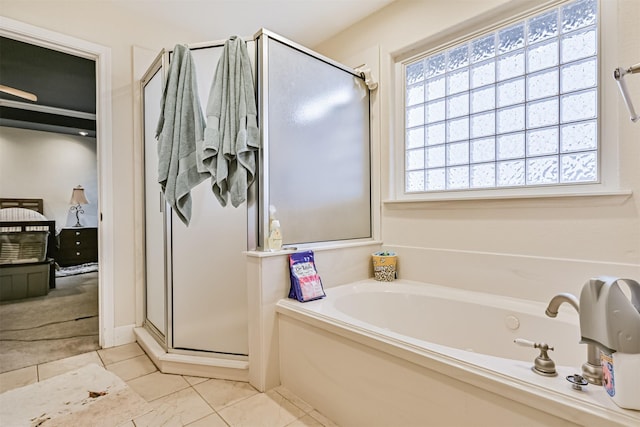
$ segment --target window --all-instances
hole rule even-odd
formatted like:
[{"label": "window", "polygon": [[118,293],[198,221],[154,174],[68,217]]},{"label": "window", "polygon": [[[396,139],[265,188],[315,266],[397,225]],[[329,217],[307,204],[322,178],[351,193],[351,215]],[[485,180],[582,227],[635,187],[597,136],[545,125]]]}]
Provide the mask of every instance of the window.
[{"label": "window", "polygon": [[405,174],[404,191],[410,193],[590,183],[599,182],[597,0],[579,0],[536,14],[493,31],[404,64],[405,101]]}]

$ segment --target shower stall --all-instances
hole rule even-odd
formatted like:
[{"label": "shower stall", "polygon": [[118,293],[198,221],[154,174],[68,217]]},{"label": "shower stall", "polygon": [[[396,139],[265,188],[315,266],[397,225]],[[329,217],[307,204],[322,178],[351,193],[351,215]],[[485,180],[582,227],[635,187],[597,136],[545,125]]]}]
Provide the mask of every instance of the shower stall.
[{"label": "shower stall", "polygon": [[[249,188],[247,200],[237,208],[221,206],[213,195],[208,179],[192,190],[192,217],[188,227],[183,224],[165,201],[157,177],[158,163],[155,130],[160,113],[163,87],[172,52],[163,49],[142,79],[144,140],[145,274],[145,328],[167,353],[198,357],[243,369],[249,361],[247,288],[246,271],[247,253],[265,251],[269,228],[269,207],[274,206],[281,225],[284,247],[311,247],[327,242],[354,241],[372,238],[371,161],[369,126],[369,91],[360,73],[269,31],[262,29],[246,42],[253,67],[261,137],[256,181]],[[217,62],[223,52],[224,40],[189,45],[196,67],[198,90],[202,107],[206,105]]]}]

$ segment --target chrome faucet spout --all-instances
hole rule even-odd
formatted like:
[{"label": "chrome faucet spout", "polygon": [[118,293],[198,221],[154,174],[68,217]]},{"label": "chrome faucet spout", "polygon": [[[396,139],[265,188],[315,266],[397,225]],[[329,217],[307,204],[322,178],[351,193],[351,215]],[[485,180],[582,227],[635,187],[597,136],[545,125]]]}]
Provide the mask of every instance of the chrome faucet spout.
[{"label": "chrome faucet spout", "polygon": [[560,293],[552,298],[547,307],[545,313],[548,316],[554,318],[557,316],[559,308],[562,303],[567,303],[575,308],[576,312],[580,313],[579,306],[579,302],[577,298],[573,295],[569,293]]},{"label": "chrome faucet spout", "polygon": [[[596,385],[602,385],[602,371],[600,359],[600,352],[596,345],[589,343],[587,345],[587,361],[582,366],[583,377],[589,382]],[[557,316],[560,305],[567,303],[575,308],[576,312],[580,315],[579,300],[573,295],[569,293],[560,293],[552,298],[545,311],[546,315],[553,318]]]}]

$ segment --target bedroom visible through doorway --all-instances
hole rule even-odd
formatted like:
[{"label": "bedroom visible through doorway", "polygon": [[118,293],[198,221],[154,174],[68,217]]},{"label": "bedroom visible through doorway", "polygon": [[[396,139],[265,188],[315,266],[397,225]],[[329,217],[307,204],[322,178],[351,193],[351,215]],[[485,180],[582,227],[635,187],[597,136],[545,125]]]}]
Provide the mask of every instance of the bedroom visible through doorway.
[{"label": "bedroom visible through doorway", "polygon": [[[71,332],[71,336],[94,336],[94,345],[98,347],[109,347],[114,345],[113,291],[113,231],[113,206],[110,202],[113,198],[111,159],[112,155],[107,144],[111,137],[111,56],[110,49],[96,44],[2,17],[0,28],[0,36],[43,47],[90,60],[94,65],[96,80],[93,89],[96,111],[95,118],[96,124],[93,142],[94,158],[92,179],[82,183],[75,178],[72,185],[63,184],[59,187],[65,195],[57,198],[64,206],[51,207],[55,217],[62,214],[56,234],[59,240],[62,229],[75,226],[75,214],[69,211],[69,198],[72,188],[79,184],[87,189],[88,199],[95,207],[93,223],[82,223],[82,228],[93,228],[95,257],[100,270],[56,277],[56,288],[48,293],[47,297],[54,303],[62,298],[82,295],[93,307],[94,314],[83,309],[70,313],[74,323],[85,323],[83,329]],[[59,132],[6,127],[3,122],[2,135],[11,132],[29,132],[33,135],[65,135]],[[55,329],[60,322],[68,322],[68,319],[49,318],[38,322],[50,330]],[[74,158],[63,159],[56,155],[52,160],[65,164],[67,168],[75,167]],[[74,138],[77,148],[87,143],[81,135],[74,136],[67,135],[63,138]],[[15,330],[32,329],[37,323],[23,324],[10,328]],[[0,197],[9,196],[10,186],[3,185],[0,189]],[[69,215],[73,215],[73,223],[67,222]],[[72,266],[60,266],[62,272]],[[85,302],[70,305],[81,307]],[[88,188],[94,188],[90,197]],[[92,323],[90,332],[86,324]],[[65,340],[70,336],[60,334]],[[44,341],[49,339],[38,336]],[[52,176],[46,181],[53,181]]]}]

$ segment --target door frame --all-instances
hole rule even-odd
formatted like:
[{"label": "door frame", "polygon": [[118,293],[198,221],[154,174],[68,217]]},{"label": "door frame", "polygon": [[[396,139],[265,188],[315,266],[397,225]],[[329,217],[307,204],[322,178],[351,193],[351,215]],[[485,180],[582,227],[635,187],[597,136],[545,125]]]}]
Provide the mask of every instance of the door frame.
[{"label": "door frame", "polygon": [[111,77],[112,71],[111,48],[35,26],[23,22],[0,16],[0,35],[9,38],[92,60],[96,63],[96,128],[99,224],[98,228],[99,294],[99,345],[104,348],[115,346],[115,323],[114,314],[115,310],[113,272],[114,248],[114,239],[113,172],[111,146],[112,136],[112,118]]}]

